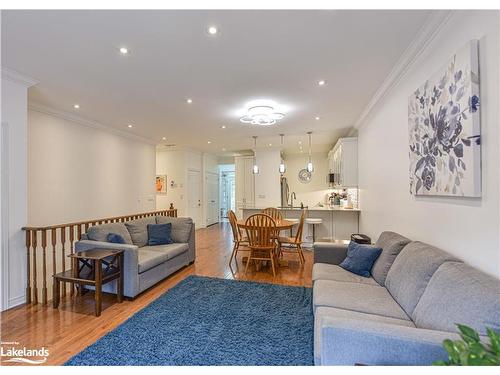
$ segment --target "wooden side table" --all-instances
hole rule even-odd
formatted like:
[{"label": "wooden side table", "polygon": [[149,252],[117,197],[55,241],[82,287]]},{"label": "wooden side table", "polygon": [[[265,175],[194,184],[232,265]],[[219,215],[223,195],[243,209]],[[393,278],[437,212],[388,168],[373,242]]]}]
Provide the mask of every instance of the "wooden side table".
[{"label": "wooden side table", "polygon": [[123,299],[123,273],[124,265],[123,250],[101,249],[97,248],[68,255],[72,260],[72,269],[54,275],[53,290],[53,307],[57,309],[59,304],[60,282],[67,282],[78,285],[81,294],[84,285],[90,285],[95,287],[95,315],[100,317],[102,305],[102,285],[118,278],[117,297],[118,302],[121,303]]}]

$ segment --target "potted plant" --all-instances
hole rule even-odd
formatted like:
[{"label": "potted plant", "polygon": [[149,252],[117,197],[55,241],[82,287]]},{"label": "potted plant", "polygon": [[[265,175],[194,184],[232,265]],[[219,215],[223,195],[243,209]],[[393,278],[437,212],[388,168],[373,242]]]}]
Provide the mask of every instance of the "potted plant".
[{"label": "potted plant", "polygon": [[489,343],[482,342],[478,333],[473,329],[465,325],[457,324],[462,340],[452,340],[448,339],[443,342],[443,346],[448,354],[448,361],[435,361],[433,365],[471,366],[496,366],[500,365],[500,334],[487,327],[487,334],[489,338]]}]

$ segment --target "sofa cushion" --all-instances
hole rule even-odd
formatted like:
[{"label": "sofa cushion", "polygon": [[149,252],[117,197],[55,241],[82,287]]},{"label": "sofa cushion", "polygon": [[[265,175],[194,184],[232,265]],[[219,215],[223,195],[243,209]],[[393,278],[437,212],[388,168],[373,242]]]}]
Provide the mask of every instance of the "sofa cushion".
[{"label": "sofa cushion", "polygon": [[141,249],[144,249],[150,251],[155,251],[167,254],[167,259],[171,259],[187,251],[188,251],[189,246],[185,243],[171,243],[173,244],[164,245],[150,246],[146,246]]},{"label": "sofa cushion", "polygon": [[131,237],[124,223],[109,223],[107,224],[97,225],[90,227],[87,231],[86,235],[89,240],[104,242],[108,242],[107,238],[110,233],[118,234],[118,235],[122,236],[126,244],[133,244]]},{"label": "sofa cushion", "polygon": [[170,244],[174,242],[171,237],[172,223],[166,224],[147,224],[148,236],[148,246],[152,246]]},{"label": "sofa cushion", "polygon": [[416,241],[408,244],[404,248],[396,258],[388,273],[385,285],[390,293],[409,316],[411,316],[430,279],[436,270],[446,261],[458,261],[458,259],[443,251],[430,245]]},{"label": "sofa cushion", "polygon": [[382,248],[382,252],[373,265],[371,272],[372,276],[378,284],[384,286],[388,272],[396,258],[405,245],[411,242],[411,240],[394,232],[386,231],[381,233],[381,234],[376,242],[375,247]]},{"label": "sofa cushion", "polygon": [[177,217],[156,216],[156,222],[159,224],[172,223],[172,231],[171,236],[173,241],[177,243],[187,243],[189,240],[193,224],[193,220],[191,218],[183,217]]},{"label": "sofa cushion", "polygon": [[361,244],[351,241],[348,246],[347,256],[346,257],[339,266],[348,271],[363,277],[370,277],[370,272],[374,262],[378,257],[382,251],[382,248],[377,248],[371,245]]},{"label": "sofa cushion", "polygon": [[313,304],[314,310],[321,306],[332,307],[366,313],[406,320],[410,320],[403,310],[391,296],[385,287],[358,283],[342,282],[327,280],[318,280],[314,283],[313,294]]},{"label": "sofa cushion", "polygon": [[328,264],[324,263],[316,263],[313,265],[312,276],[312,281],[321,280],[330,280],[344,282],[350,282],[361,283],[378,286],[378,283],[371,277],[363,277],[350,272],[344,269],[337,265]]},{"label": "sofa cushion", "polygon": [[459,262],[446,262],[439,267],[432,277],[413,313],[412,317],[417,327],[455,332],[457,331],[456,323],[465,324],[475,329],[480,333],[486,335],[486,326],[500,333],[500,281],[492,276],[486,274],[466,264]]},{"label": "sofa cushion", "polygon": [[156,224],[155,217],[148,217],[144,218],[126,222],[124,223],[126,227],[130,234],[131,239],[133,244],[139,247],[146,246],[148,242],[148,238],[147,225],[150,224]]},{"label": "sofa cushion", "polygon": [[138,272],[142,273],[151,269],[185,252],[189,249],[187,244],[168,244],[170,245],[147,246],[143,247],[138,250]]},{"label": "sofa cushion", "polygon": [[107,242],[113,243],[124,244],[125,244],[125,241],[123,237],[119,234],[113,233],[109,233],[107,236]]},{"label": "sofa cushion", "polygon": [[315,312],[314,335],[314,359],[316,364],[319,364],[321,352],[322,333],[323,323],[324,319],[347,319],[369,321],[381,323],[385,323],[402,326],[415,327],[414,323],[412,321],[399,319],[378,315],[363,313],[355,311],[341,309],[328,307],[318,307]]}]

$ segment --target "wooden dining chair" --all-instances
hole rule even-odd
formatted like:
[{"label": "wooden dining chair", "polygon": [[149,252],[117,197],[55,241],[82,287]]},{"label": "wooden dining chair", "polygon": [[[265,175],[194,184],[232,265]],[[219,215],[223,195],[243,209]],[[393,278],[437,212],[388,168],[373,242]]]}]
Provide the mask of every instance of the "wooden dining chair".
[{"label": "wooden dining chair", "polygon": [[269,216],[275,220],[283,220],[281,212],[277,209],[273,207],[268,207],[270,208],[266,208],[261,212],[264,214]]},{"label": "wooden dining chair", "polygon": [[[305,259],[301,246],[302,244],[302,235],[305,219],[307,215],[307,210],[303,208],[301,215],[295,236],[293,237],[278,237],[279,253],[280,255],[285,252],[292,253],[296,253],[299,255],[299,259],[302,266],[304,265]],[[284,247],[281,245],[285,244],[288,246]]]},{"label": "wooden dining chair", "polygon": [[[237,218],[235,213],[230,209],[227,214],[231,227],[233,235],[233,248],[229,263],[230,267],[233,259],[234,258],[236,262],[236,256],[239,251],[251,251],[248,247],[248,239],[242,235],[241,231],[237,224]],[[241,249],[240,246],[245,246]]]},{"label": "wooden dining chair", "polygon": [[270,216],[263,214],[254,214],[247,218],[245,223],[245,227],[249,243],[250,253],[245,270],[245,275],[252,260],[266,260],[271,262],[273,276],[276,276],[275,262],[277,261],[276,256],[276,251],[277,245],[276,240],[278,233],[276,227],[275,220]]}]

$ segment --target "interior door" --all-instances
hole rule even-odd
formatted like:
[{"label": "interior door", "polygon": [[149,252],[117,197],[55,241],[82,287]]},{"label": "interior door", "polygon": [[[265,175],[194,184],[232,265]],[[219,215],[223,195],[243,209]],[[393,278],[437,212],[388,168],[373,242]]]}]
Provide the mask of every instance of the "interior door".
[{"label": "interior door", "polygon": [[206,173],[206,190],[207,208],[206,210],[207,214],[206,221],[206,225],[211,225],[219,222],[218,212],[219,204],[219,178],[217,174],[211,173]]},{"label": "interior door", "polygon": [[188,173],[188,185],[187,189],[188,199],[188,215],[192,218],[194,222],[197,227],[202,227],[202,208],[202,187],[201,175],[199,171],[189,170]]}]

